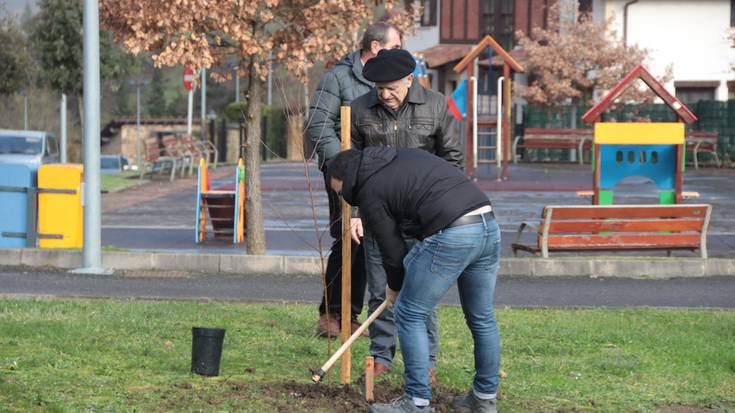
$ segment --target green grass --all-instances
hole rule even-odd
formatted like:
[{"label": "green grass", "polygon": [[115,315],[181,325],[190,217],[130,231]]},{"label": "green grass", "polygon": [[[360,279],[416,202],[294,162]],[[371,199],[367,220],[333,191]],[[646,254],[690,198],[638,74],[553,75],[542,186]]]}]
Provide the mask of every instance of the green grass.
[{"label": "green grass", "polygon": [[120,173],[108,174],[101,174],[101,190],[105,191],[114,192],[120,191],[128,188],[137,186],[141,184],[141,182],[138,178],[140,173],[136,171],[125,171]]},{"label": "green grass", "polygon": [[[251,412],[296,411],[320,412],[360,411],[342,399],[345,393],[337,388],[339,365],[334,367],[330,385],[309,384],[309,368],[321,365],[329,356],[325,340],[312,337],[316,316],[315,306],[288,304],[255,304],[74,300],[57,301],[0,299],[0,412],[81,412],[246,411]],[[502,333],[502,368],[509,375],[501,382],[499,407],[505,412],[735,412],[735,311],[633,309],[613,310],[499,309],[497,314]],[[471,340],[459,309],[443,307],[439,313],[442,346],[438,366],[441,393],[455,393],[467,389],[472,375]],[[227,328],[220,378],[205,378],[190,374],[191,326]],[[367,340],[360,340],[353,348],[352,378],[358,377],[367,348]],[[395,392],[400,384],[400,357],[386,387]],[[308,398],[310,389],[328,394],[322,401]]]}]

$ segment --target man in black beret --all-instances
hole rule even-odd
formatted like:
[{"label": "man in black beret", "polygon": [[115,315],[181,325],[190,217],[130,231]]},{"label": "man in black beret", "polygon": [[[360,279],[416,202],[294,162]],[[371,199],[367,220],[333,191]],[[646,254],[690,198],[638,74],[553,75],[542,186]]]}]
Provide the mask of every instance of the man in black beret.
[{"label": "man in black beret", "polygon": [[[351,103],[351,129],[352,147],[359,150],[372,146],[384,146],[396,148],[419,148],[434,154],[461,169],[463,160],[460,136],[457,125],[449,109],[446,97],[432,90],[426,89],[414,80],[413,73],[416,64],[412,55],[404,49],[384,49],[364,65],[363,76],[376,84],[374,88]],[[352,227],[352,238],[358,243],[363,238],[367,271],[367,280],[369,296],[368,309],[371,314],[384,300],[387,281],[379,248],[370,227],[363,228],[360,221]],[[396,330],[392,309],[383,312],[370,327],[370,351],[375,360],[375,376],[377,377],[391,368],[396,349]],[[431,384],[435,383],[435,365],[438,348],[438,331],[436,315],[434,310],[426,322],[429,339],[429,371]],[[403,236],[410,248],[416,241],[409,223],[403,223]]]}]

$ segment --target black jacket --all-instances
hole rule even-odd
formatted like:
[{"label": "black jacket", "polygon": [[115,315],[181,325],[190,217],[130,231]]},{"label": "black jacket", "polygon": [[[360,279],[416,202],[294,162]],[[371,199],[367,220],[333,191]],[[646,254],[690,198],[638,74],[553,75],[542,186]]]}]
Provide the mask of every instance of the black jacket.
[{"label": "black jacket", "polygon": [[387,108],[380,102],[376,88],[354,100],[351,105],[351,135],[353,148],[360,149],[371,146],[387,146],[397,148],[418,148],[423,149],[440,157],[460,168],[463,166],[462,145],[458,125],[448,108],[447,100],[442,94],[425,88],[415,80],[407,93],[406,99],[397,111]]},{"label": "black jacket", "polygon": [[320,167],[325,161],[330,159],[340,151],[340,106],[349,106],[354,99],[366,93],[373,87],[373,83],[365,79],[362,74],[363,66],[360,59],[362,53],[358,50],[343,57],[341,61],[323,75],[317,88],[311,104],[305,132],[305,153],[308,158],[315,147]]},{"label": "black jacket", "polygon": [[373,233],[379,246],[388,280],[388,285],[395,290],[400,290],[403,280],[404,270],[402,262],[407,250],[401,231],[403,221],[412,222],[415,233],[409,234],[421,240],[446,227],[455,220],[467,213],[490,203],[486,195],[462,174],[460,170],[440,158],[418,149],[398,149],[383,147],[368,147],[363,151],[359,162],[349,166],[343,178],[342,196],[349,204],[360,207],[362,218]]}]

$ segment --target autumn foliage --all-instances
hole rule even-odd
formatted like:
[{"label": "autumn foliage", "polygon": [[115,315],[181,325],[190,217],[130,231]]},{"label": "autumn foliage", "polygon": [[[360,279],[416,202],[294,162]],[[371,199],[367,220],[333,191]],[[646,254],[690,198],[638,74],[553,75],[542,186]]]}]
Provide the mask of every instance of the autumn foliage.
[{"label": "autumn foliage", "polygon": [[[151,52],[156,67],[182,64],[198,68],[214,68],[213,77],[225,78],[230,75],[229,67],[218,73],[218,66],[235,56],[240,74],[246,77],[251,69],[263,79],[267,72],[266,64],[270,52],[294,77],[303,78],[305,71],[319,61],[334,61],[356,48],[363,26],[373,20],[376,3],[383,3],[386,9],[394,9],[393,1],[331,0],[100,0],[100,16],[103,23],[115,33],[117,40],[134,53],[144,51]],[[406,27],[407,15],[399,13],[395,22]]]},{"label": "autumn foliage", "polygon": [[[603,93],[609,90],[637,65],[646,61],[647,51],[635,45],[624,45],[611,28],[613,22],[612,18],[602,22],[593,21],[589,15],[584,14],[576,18],[560,18],[560,9],[557,5],[550,8],[547,29],[534,28],[530,36],[520,31],[516,33],[518,44],[525,54],[524,66],[529,76],[529,85],[520,88],[520,94],[532,104],[543,106],[556,106],[572,102],[593,104],[594,92]],[[646,88],[630,88],[620,99],[629,102],[650,102],[656,97]],[[663,74],[658,74],[663,82],[669,81],[672,77],[670,68]],[[562,10],[562,16],[576,16],[576,10]]]},{"label": "autumn foliage", "polygon": [[[262,143],[260,124],[264,85],[270,55],[293,76],[303,81],[307,76],[307,70],[319,61],[334,61],[356,49],[364,26],[374,19],[374,10],[381,5],[389,11],[395,9],[393,0],[100,0],[100,18],[104,26],[112,30],[117,40],[134,53],[150,52],[155,66],[187,65],[197,69],[206,68],[213,78],[223,80],[231,77],[233,63],[239,75],[247,78],[247,88],[244,96],[246,133],[244,152],[247,172],[246,237],[247,252],[251,254],[262,254],[266,252],[260,185],[260,150]],[[407,13],[394,13],[390,20],[402,27],[410,26]]]}]

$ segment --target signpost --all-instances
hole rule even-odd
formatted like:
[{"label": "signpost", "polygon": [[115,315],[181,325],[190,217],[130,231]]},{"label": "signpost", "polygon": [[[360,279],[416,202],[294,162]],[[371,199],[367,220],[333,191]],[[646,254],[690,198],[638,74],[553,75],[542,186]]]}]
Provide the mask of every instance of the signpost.
[{"label": "signpost", "polygon": [[184,88],[188,91],[188,101],[187,124],[187,134],[191,136],[192,130],[192,123],[193,101],[193,95],[194,81],[196,78],[196,73],[192,68],[188,66],[184,68],[183,77],[183,84]]}]

